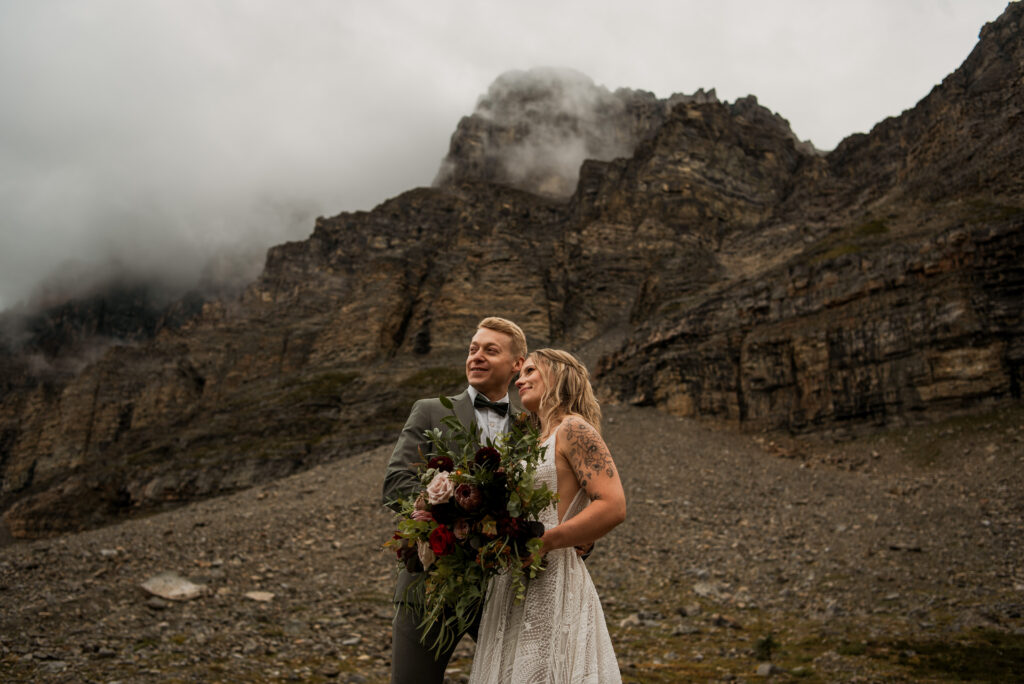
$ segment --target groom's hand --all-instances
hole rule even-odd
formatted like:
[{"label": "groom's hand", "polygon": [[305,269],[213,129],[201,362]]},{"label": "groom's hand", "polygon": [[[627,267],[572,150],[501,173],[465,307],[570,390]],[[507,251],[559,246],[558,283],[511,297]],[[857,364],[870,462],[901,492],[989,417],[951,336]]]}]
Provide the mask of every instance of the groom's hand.
[{"label": "groom's hand", "polygon": [[591,543],[576,546],[575,550],[577,554],[581,559],[585,560],[589,557],[593,550],[594,546],[594,542],[589,542]]}]

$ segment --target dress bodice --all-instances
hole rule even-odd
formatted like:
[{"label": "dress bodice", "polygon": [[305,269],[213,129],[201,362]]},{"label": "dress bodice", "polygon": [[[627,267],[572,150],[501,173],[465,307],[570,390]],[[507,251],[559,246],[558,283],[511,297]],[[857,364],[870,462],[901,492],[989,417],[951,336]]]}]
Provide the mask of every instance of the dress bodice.
[{"label": "dress bodice", "polygon": [[[556,431],[541,444],[545,447],[544,458],[537,468],[535,477],[538,482],[543,482],[554,492],[558,492],[558,483],[556,459]],[[554,502],[550,507],[542,512],[539,517],[541,522],[545,525],[545,529],[549,529],[554,526],[571,518],[584,509],[589,502],[584,490],[580,487],[565,513],[563,520],[558,519],[558,503]]]},{"label": "dress bodice", "polygon": [[[557,472],[555,452],[556,437],[554,433],[541,445],[545,447],[543,460],[538,465],[535,475],[535,482],[546,484],[552,492],[557,492]],[[540,513],[539,520],[548,530],[558,524],[558,509],[557,502],[554,502]]]}]

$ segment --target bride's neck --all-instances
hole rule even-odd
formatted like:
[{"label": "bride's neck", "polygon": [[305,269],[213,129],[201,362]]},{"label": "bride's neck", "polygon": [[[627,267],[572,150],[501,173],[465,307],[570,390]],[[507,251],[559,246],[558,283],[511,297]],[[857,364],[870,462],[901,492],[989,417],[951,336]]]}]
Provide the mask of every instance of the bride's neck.
[{"label": "bride's neck", "polygon": [[549,438],[559,426],[565,417],[564,413],[556,413],[541,419],[541,434],[543,439],[545,440]]}]

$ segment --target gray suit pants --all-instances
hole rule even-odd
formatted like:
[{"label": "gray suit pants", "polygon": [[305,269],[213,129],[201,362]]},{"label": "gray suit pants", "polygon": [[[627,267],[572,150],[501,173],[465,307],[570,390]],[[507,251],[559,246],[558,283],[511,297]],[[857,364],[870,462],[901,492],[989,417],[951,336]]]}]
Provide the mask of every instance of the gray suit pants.
[{"label": "gray suit pants", "polygon": [[[403,603],[396,603],[396,613],[393,624],[391,684],[443,684],[446,668],[459,639],[455,640],[451,647],[435,659],[431,646],[435,633],[428,632],[426,646],[420,640],[421,634],[418,628],[420,616],[414,605]],[[470,628],[467,633],[476,641],[479,626],[479,618]]]}]

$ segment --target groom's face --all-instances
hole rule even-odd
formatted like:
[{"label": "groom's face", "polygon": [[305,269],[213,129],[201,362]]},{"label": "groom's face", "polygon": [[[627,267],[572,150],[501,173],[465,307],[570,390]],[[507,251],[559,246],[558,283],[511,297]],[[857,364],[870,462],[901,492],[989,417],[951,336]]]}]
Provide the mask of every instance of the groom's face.
[{"label": "groom's face", "polygon": [[466,363],[466,374],[468,382],[479,392],[493,401],[499,399],[505,395],[512,378],[522,365],[523,359],[515,357],[511,351],[512,339],[508,334],[487,328],[479,328],[471,341]]}]

